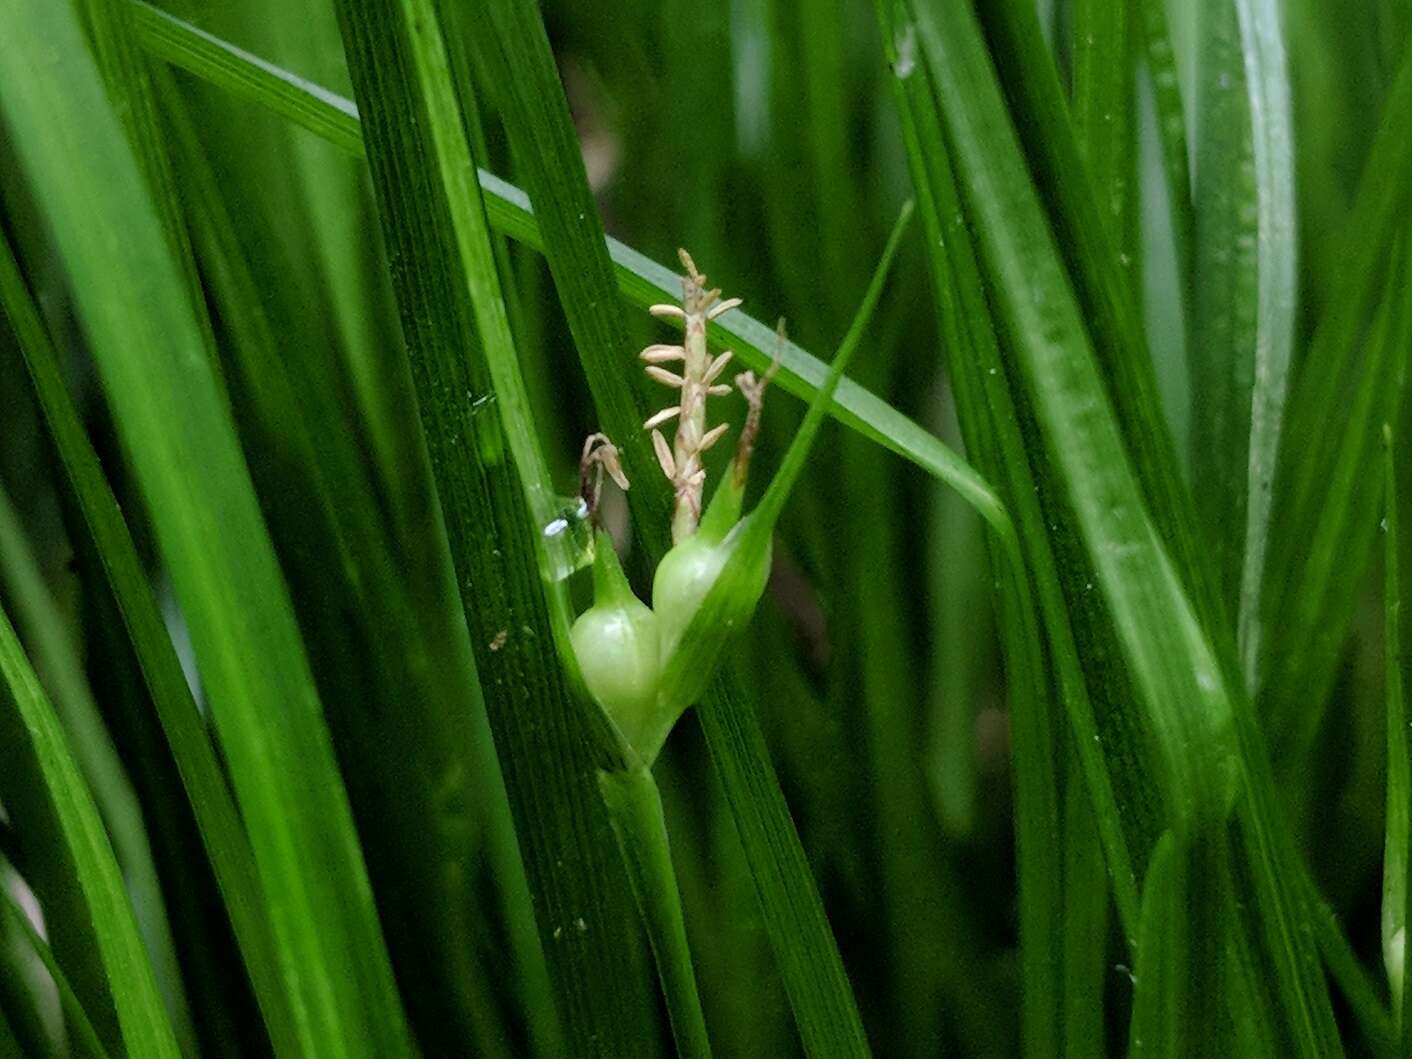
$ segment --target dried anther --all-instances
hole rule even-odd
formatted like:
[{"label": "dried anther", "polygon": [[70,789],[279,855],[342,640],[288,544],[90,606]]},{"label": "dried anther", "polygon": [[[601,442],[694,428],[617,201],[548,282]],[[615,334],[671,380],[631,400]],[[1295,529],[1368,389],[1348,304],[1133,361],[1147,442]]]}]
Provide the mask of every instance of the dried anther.
[{"label": "dried anther", "polygon": [[[737,443],[737,449],[731,471],[738,485],[743,486],[748,470],[748,466],[759,431],[763,405],[764,392],[779,370],[780,360],[778,355],[762,378],[757,378],[753,372],[748,370],[735,376],[736,386],[747,403],[747,416]],[[785,340],[785,321],[781,317],[776,329],[782,346]]]},{"label": "dried anther", "polygon": [[623,490],[629,489],[629,482],[622,469],[619,452],[604,433],[593,433],[586,438],[582,451],[580,465],[580,495],[587,507],[589,518],[597,512],[605,473]]}]

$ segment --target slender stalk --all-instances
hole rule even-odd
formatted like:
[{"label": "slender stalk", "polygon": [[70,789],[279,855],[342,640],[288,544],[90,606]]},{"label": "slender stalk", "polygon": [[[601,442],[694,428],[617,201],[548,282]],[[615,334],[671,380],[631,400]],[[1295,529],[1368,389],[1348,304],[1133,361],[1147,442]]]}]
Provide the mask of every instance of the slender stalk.
[{"label": "slender stalk", "polygon": [[625,771],[599,772],[599,785],[648,936],[664,992],[673,1033],[680,1055],[686,1059],[710,1059],[711,1049],[698,994],[676,878],[672,864],[663,808],[657,786],[646,766]]}]

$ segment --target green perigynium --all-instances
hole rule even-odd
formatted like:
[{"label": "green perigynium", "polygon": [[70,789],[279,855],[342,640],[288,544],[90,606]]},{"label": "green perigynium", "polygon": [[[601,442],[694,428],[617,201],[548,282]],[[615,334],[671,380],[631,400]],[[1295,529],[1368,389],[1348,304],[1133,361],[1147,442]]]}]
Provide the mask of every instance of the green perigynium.
[{"label": "green perigynium", "polygon": [[576,620],[571,630],[571,640],[586,686],[618,726],[630,744],[637,746],[656,705],[662,658],[658,616],[632,593],[608,534],[599,529],[594,566],[595,604]]},{"label": "green perigynium", "polygon": [[[718,488],[696,532],[667,552],[659,564],[653,579],[653,607],[659,618],[664,658],[670,656],[738,543],[744,523],[740,518],[743,482],[738,485],[736,475],[730,474]],[[748,617],[761,597],[769,574],[770,554],[768,550],[754,562],[748,590],[739,598],[741,617]]]}]

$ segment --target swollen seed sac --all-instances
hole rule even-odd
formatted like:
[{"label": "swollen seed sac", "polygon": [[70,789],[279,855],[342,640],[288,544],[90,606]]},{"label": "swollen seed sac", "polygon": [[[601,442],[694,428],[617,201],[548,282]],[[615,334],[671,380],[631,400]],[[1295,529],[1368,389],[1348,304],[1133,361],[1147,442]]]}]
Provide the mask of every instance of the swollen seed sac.
[{"label": "swollen seed sac", "polygon": [[[660,623],[662,659],[669,660],[708,593],[718,578],[738,539],[734,531],[723,541],[715,545],[703,541],[700,535],[691,537],[671,549],[658,564],[653,583],[653,608]],[[768,550],[753,574],[747,589],[731,610],[743,619],[753,611],[764,589],[769,569]]]},{"label": "swollen seed sac", "polygon": [[655,707],[660,670],[660,640],[658,619],[648,607],[635,599],[593,606],[576,620],[571,630],[571,641],[587,687],[630,742],[635,744]]}]

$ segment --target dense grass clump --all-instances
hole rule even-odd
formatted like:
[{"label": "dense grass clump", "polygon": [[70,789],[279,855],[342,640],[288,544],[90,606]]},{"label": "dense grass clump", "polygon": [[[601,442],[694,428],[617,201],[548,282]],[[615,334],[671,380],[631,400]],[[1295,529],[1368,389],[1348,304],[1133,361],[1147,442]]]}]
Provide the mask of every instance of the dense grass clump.
[{"label": "dense grass clump", "polygon": [[1405,699],[1408,358],[1412,351],[1412,9],[1405,0],[913,0],[599,4],[522,0],[0,0],[0,1055],[1004,1056],[1405,1054],[1412,752]]}]

